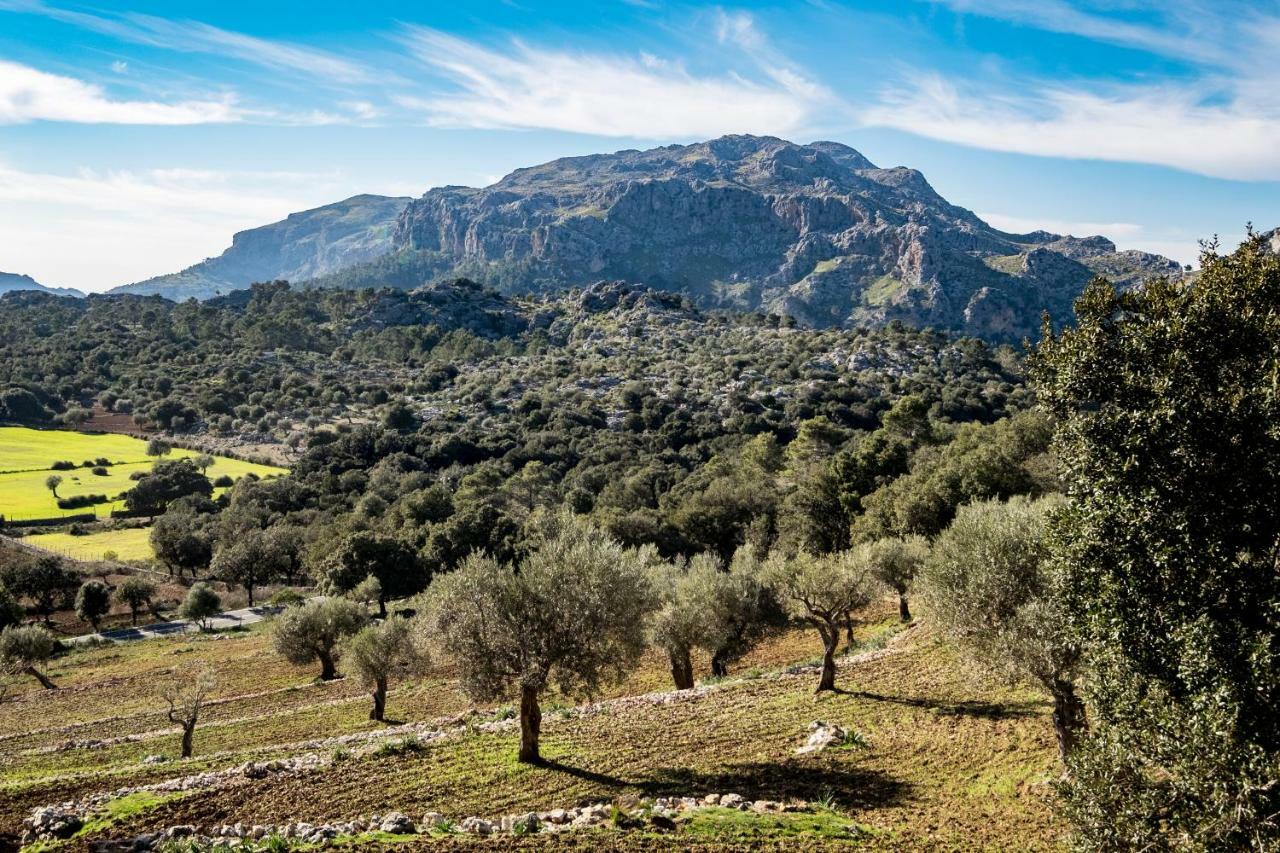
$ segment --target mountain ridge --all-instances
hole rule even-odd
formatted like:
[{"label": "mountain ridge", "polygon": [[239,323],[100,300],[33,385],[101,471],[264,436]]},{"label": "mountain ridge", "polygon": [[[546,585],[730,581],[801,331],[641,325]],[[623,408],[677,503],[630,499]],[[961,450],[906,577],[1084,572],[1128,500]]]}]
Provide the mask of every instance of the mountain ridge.
[{"label": "mountain ridge", "polygon": [[73,288],[53,287],[39,283],[29,275],[4,272],[0,272],[0,295],[18,291],[35,291],[47,293],[58,296],[82,298],[86,294]]},{"label": "mountain ridge", "polygon": [[[238,234],[224,255],[175,274],[112,290],[202,298],[258,280],[286,279],[312,287],[390,286],[406,289],[453,277],[470,277],[509,293],[552,291],[616,279],[688,295],[704,306],[787,314],[810,326],[884,325],[895,320],[1003,341],[1037,335],[1042,312],[1069,319],[1073,300],[1091,277],[1103,273],[1125,287],[1154,276],[1181,276],[1180,264],[1152,253],[1119,250],[1106,237],[1002,232],[938,194],[919,171],[904,167],[881,168],[847,144],[825,141],[801,145],[777,138],[737,135],[702,142],[562,158],[516,170],[488,187],[443,186],[410,200],[360,196]],[[335,209],[363,199],[364,218],[344,230],[323,228]],[[294,252],[297,234],[307,242]]]}]

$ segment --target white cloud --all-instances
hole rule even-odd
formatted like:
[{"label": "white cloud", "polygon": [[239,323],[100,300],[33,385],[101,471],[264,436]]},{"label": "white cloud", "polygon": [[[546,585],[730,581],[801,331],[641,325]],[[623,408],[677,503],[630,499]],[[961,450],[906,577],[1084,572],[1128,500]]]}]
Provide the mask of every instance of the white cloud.
[{"label": "white cloud", "polygon": [[128,74],[128,65],[127,61],[117,60],[111,63],[110,67],[112,71],[118,74]]},{"label": "white cloud", "polygon": [[86,170],[73,174],[29,173],[0,164],[0,270],[28,273],[45,284],[95,291],[181,269],[225,249],[233,232],[279,220],[291,212],[323,204],[353,193],[343,177],[336,174],[273,172],[223,172],[187,169],[105,172]]},{"label": "white cloud", "polygon": [[218,100],[188,101],[169,104],[152,101],[118,100],[110,98],[101,87],[73,78],[44,72],[21,64],[0,60],[0,124],[13,124],[40,120],[87,123],[179,125],[237,121],[240,116],[230,95]]},{"label": "white cloud", "polygon": [[109,16],[62,8],[36,0],[0,0],[0,10],[38,15],[130,42],[176,51],[214,54],[282,71],[300,72],[321,80],[344,84],[370,82],[375,74],[358,63],[323,50],[248,35],[192,20],[174,20],[138,13],[127,13]]},{"label": "white cloud", "polygon": [[891,127],[938,139],[995,150],[1039,155],[1155,164],[1220,178],[1243,180],[1280,180],[1280,92],[1274,84],[1280,73],[1280,16],[1263,5],[1226,0],[1168,0],[1161,2],[1094,0],[927,0],[958,12],[996,19],[1039,30],[1067,34],[1158,55],[1185,67],[1185,72],[1162,79],[1149,75],[1122,83],[1113,80],[1043,81],[1003,72],[999,78],[983,80],[917,74],[886,90],[880,101],[861,114],[867,124]]},{"label": "white cloud", "polygon": [[[395,99],[403,107],[421,112],[432,125],[452,127],[560,130],[601,135],[662,139],[714,136],[726,133],[792,133],[811,125],[820,108],[833,100],[829,93],[794,69],[763,63],[758,55],[748,55],[758,79],[730,72],[712,76],[694,75],[681,66],[646,55],[627,56],[579,53],[544,49],[513,41],[508,49],[495,50],[431,29],[411,26],[404,39],[413,54],[454,83],[454,91],[423,96],[402,94]],[[748,42],[755,30],[738,24],[720,24],[724,37]]]},{"label": "white cloud", "polygon": [[1010,95],[990,88],[963,90],[936,74],[916,76],[905,86],[887,91],[879,104],[863,111],[860,118],[869,125],[891,127],[942,140],[994,150],[1048,156],[1150,163],[1221,178],[1244,180],[1280,180],[1280,116],[1237,101],[1215,102],[1200,92],[1183,87],[1132,86],[1109,93],[1050,87],[1023,95]]},{"label": "white cloud", "polygon": [[1042,230],[1058,234],[1080,237],[1102,235],[1116,240],[1138,236],[1142,233],[1142,226],[1134,223],[1118,222],[1084,221],[1013,216],[997,213],[979,212],[978,216],[991,225],[1003,231],[1016,234],[1022,234]]}]

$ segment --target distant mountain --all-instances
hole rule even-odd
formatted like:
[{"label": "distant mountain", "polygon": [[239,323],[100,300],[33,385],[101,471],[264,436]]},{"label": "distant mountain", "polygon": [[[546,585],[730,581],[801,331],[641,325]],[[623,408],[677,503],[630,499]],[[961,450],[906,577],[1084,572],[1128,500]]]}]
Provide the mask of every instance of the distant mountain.
[{"label": "distant mountain", "polygon": [[340,202],[289,215],[285,220],[234,234],[231,246],[218,257],[205,260],[182,271],[115,288],[111,293],[158,294],[174,300],[203,299],[247,287],[252,283],[279,279],[302,281],[356,265],[386,253],[391,245],[390,239],[397,217],[410,199],[369,195],[359,195]]},{"label": "distant mountain", "polygon": [[37,282],[28,275],[0,272],[0,295],[15,291],[38,291],[59,296],[83,298],[85,294],[78,290],[71,288],[48,287]]},{"label": "distant mountain", "polygon": [[[852,148],[830,141],[801,145],[770,137],[731,136],[696,144],[563,159],[516,171],[487,188],[444,187],[432,190],[406,207],[397,224],[393,246],[401,257],[421,257],[425,275],[466,275],[510,291],[557,289],[603,279],[625,280],[691,295],[698,303],[790,314],[806,325],[882,325],[895,320],[1004,340],[1036,335],[1044,309],[1060,320],[1071,318],[1071,303],[1091,276],[1102,273],[1124,286],[1156,275],[1181,275],[1179,264],[1157,255],[1118,249],[1105,237],[1074,238],[1043,232],[1009,235],[938,195],[919,172],[906,168],[879,168]],[[363,283],[357,268],[335,275],[349,286]],[[382,258],[368,266],[374,281],[390,264]]]},{"label": "distant mountain", "polygon": [[[1103,273],[1121,286],[1183,273],[1178,263],[1158,255],[1117,249],[1107,238],[1005,233],[938,195],[919,172],[908,168],[880,168],[852,148],[831,141],[800,145],[771,137],[729,136],[707,142],[562,159],[515,171],[488,188],[440,187],[410,201],[364,196],[238,235],[225,255],[177,274],[123,289],[176,296],[203,296],[258,280],[284,278],[318,287],[388,286],[409,290],[431,281],[468,277],[509,293],[557,291],[602,280],[628,281],[689,296],[699,304],[792,315],[805,326],[883,325],[895,320],[1006,341],[1038,333],[1042,311],[1068,321],[1074,299],[1092,276]],[[346,224],[342,230],[323,225],[333,218]]]}]

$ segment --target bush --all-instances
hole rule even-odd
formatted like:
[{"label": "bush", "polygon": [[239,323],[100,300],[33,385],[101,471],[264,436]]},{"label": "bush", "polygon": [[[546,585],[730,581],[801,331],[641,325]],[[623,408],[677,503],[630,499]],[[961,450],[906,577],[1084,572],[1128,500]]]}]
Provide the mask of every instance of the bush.
[{"label": "bush", "polygon": [[56,461],[50,466],[51,470],[60,471],[73,470],[77,467],[74,462],[66,460]]},{"label": "bush", "polygon": [[222,604],[220,596],[207,584],[203,582],[198,582],[191,587],[179,610],[179,614],[182,618],[196,623],[203,632],[209,630],[211,618],[221,612]]},{"label": "bush", "polygon": [[91,469],[91,473],[97,476],[107,476],[108,474],[106,467],[102,466],[96,466]]},{"label": "bush", "polygon": [[213,486],[218,488],[231,487],[234,483],[233,477],[223,474],[213,480]]},{"label": "bush", "polygon": [[295,590],[290,588],[286,588],[278,591],[270,597],[267,603],[272,606],[283,607],[290,607],[300,605],[304,603],[306,599],[299,593]]},{"label": "bush", "polygon": [[60,509],[76,509],[88,507],[109,502],[109,498],[103,494],[88,494],[59,499],[56,503]]}]

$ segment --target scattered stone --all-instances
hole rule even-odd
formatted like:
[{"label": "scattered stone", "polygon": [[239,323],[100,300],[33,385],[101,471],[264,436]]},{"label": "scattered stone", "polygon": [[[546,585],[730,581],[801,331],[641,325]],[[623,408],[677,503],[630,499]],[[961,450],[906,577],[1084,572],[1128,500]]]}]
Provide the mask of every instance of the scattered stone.
[{"label": "scattered stone", "polygon": [[833,745],[837,745],[843,742],[847,736],[846,730],[837,724],[829,724],[820,720],[815,720],[809,724],[810,734],[805,744],[794,752],[798,755],[819,752]]},{"label": "scattered stone", "polygon": [[36,807],[23,822],[25,843],[41,840],[67,839],[83,826],[83,818],[71,810],[57,806]]},{"label": "scattered stone", "polygon": [[145,765],[152,765],[165,763],[169,761],[167,756],[156,754],[146,756],[142,759],[141,763]]},{"label": "scattered stone", "polygon": [[397,812],[391,812],[384,816],[379,825],[379,829],[383,832],[397,834],[415,834],[417,830],[413,822],[407,815]]},{"label": "scattered stone", "polygon": [[470,834],[485,835],[489,835],[493,833],[495,828],[492,822],[481,818],[472,816],[464,819],[460,825],[462,831]]},{"label": "scattered stone", "polygon": [[721,800],[720,794],[707,794],[702,801],[703,805],[719,805]]},{"label": "scattered stone", "polygon": [[719,805],[726,808],[737,809],[742,808],[746,803],[745,798],[740,795],[733,793],[720,796]]}]

